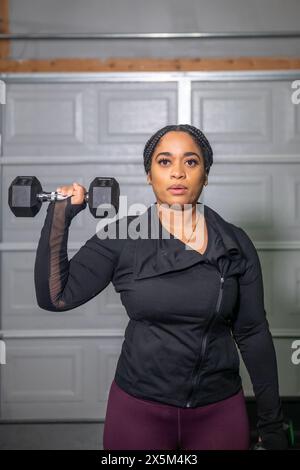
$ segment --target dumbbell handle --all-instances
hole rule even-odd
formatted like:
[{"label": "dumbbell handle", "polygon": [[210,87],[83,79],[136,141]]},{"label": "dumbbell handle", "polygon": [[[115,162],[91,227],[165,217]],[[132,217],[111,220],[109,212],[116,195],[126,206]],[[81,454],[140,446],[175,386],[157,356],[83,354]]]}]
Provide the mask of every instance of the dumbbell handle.
[{"label": "dumbbell handle", "polygon": [[[39,200],[42,202],[49,201],[58,201],[66,199],[72,196],[65,196],[61,195],[61,193],[54,191],[50,192],[46,192],[38,193],[36,197]],[[88,202],[89,195],[86,191],[84,200],[87,202]]]},{"label": "dumbbell handle", "polygon": [[253,446],[252,450],[266,450],[266,448],[260,443],[262,442],[258,442]]}]

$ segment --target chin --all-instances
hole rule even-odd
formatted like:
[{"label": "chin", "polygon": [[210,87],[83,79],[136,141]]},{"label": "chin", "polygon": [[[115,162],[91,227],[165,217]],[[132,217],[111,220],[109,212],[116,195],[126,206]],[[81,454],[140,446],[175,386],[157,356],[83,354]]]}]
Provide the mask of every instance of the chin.
[{"label": "chin", "polygon": [[175,196],[175,197],[167,201],[169,202],[167,202],[171,207],[172,205],[176,206],[176,205],[181,207],[183,209],[185,204],[192,204],[192,202],[188,200],[185,196],[179,197],[181,196]]}]

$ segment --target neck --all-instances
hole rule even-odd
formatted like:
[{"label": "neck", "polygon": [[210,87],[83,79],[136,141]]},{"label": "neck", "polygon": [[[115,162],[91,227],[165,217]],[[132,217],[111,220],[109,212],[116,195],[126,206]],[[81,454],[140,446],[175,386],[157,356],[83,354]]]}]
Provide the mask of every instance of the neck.
[{"label": "neck", "polygon": [[203,210],[201,211],[202,205],[196,203],[194,204],[187,204],[183,207],[178,204],[169,206],[168,204],[164,203],[164,204],[157,202],[157,209],[159,217],[163,226],[170,232],[179,238],[183,238],[187,239],[192,235],[199,220],[202,215]]}]

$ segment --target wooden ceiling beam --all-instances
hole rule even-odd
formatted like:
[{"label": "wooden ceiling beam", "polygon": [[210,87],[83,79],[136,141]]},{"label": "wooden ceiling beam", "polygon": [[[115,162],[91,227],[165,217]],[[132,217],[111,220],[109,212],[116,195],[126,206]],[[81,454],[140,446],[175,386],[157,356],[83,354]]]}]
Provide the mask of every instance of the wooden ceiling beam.
[{"label": "wooden ceiling beam", "polygon": [[[3,34],[9,34],[9,0],[0,0],[0,33]],[[10,47],[10,41],[8,40],[1,40],[0,43],[0,59],[5,59],[9,57]]]},{"label": "wooden ceiling beam", "polygon": [[294,57],[256,57],[210,58],[148,58],[110,58],[105,60],[86,58],[62,58],[46,60],[29,59],[21,60],[10,60],[6,58],[0,58],[0,73],[7,73],[62,72],[127,72],[140,71],[144,72],[153,71],[161,72],[168,71],[251,71],[268,70],[300,70],[300,58]]}]

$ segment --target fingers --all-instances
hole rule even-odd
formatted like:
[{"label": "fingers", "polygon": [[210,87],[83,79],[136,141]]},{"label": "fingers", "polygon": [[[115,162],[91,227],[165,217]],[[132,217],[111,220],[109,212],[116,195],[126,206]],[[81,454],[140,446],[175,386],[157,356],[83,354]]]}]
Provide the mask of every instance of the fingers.
[{"label": "fingers", "polygon": [[71,203],[74,204],[80,204],[84,202],[85,197],[85,193],[86,191],[84,187],[77,182],[73,182],[72,184],[63,186],[58,186],[55,190],[63,196],[71,196]]},{"label": "fingers", "polygon": [[69,187],[67,186],[60,186],[62,187],[58,187],[56,188],[56,192],[57,192],[64,196],[64,195],[68,195],[68,193]]},{"label": "fingers", "polygon": [[75,182],[70,185],[60,186],[56,188],[56,192],[60,193],[64,196],[65,195],[72,195],[77,192],[80,187],[80,185],[76,182]]}]

